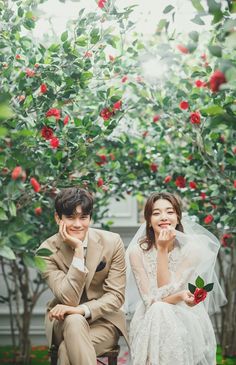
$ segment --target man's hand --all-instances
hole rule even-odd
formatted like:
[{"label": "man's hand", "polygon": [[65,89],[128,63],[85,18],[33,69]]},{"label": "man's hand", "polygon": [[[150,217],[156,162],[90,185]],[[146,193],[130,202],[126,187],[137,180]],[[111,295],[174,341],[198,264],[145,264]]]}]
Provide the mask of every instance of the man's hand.
[{"label": "man's hand", "polygon": [[84,311],[83,309],[79,307],[75,307],[59,304],[58,304],[53,308],[51,309],[49,313],[49,318],[51,322],[53,318],[54,318],[58,320],[64,320],[66,315],[73,314],[79,314],[84,315]]},{"label": "man's hand", "polygon": [[158,237],[157,244],[157,248],[160,250],[166,250],[168,249],[170,244],[174,239],[176,235],[176,233],[173,227],[169,227],[171,228],[166,228],[161,230]]},{"label": "man's hand", "polygon": [[81,248],[82,252],[83,250],[83,244],[81,240],[68,234],[66,228],[66,224],[61,220],[59,224],[59,233],[61,234],[63,241],[67,244],[72,248],[74,249],[77,248]]},{"label": "man's hand", "polygon": [[194,296],[190,291],[186,290],[181,293],[182,299],[185,303],[186,304],[191,307],[195,306],[196,304],[194,298]]}]

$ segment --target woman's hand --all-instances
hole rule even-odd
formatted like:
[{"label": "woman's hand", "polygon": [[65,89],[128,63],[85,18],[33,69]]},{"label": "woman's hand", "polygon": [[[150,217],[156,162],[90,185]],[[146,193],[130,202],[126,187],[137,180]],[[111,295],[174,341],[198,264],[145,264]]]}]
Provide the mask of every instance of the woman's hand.
[{"label": "woman's hand", "polygon": [[186,290],[182,292],[181,291],[181,295],[182,299],[185,303],[186,304],[191,307],[195,306],[196,305],[195,301],[194,296],[190,291]]},{"label": "woman's hand", "polygon": [[69,306],[60,304],[58,304],[53,308],[51,309],[49,313],[49,318],[51,322],[55,317],[55,319],[60,320],[64,320],[65,316],[65,315],[74,314],[79,314],[84,315],[84,311],[82,308]]},{"label": "woman's hand", "polygon": [[156,243],[159,250],[166,250],[169,248],[170,244],[174,239],[176,235],[176,233],[173,227],[169,227],[171,228],[166,228],[161,230],[159,234],[158,239]]},{"label": "woman's hand", "polygon": [[59,224],[59,233],[61,234],[63,241],[67,244],[72,248],[74,249],[77,248],[81,248],[83,251],[83,244],[81,240],[68,234],[67,230],[66,229],[66,224],[61,220]]}]

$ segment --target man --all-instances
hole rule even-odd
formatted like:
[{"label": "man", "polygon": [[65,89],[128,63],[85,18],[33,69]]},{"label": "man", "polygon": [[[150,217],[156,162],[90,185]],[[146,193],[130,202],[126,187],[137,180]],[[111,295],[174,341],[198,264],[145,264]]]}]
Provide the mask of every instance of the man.
[{"label": "man", "polygon": [[127,338],[124,314],[120,309],[124,301],[125,281],[125,269],[124,248],[121,237],[117,234],[89,227],[90,225],[93,206],[93,197],[85,190],[74,187],[63,189],[57,196],[55,202],[55,219],[59,227],[59,232],[42,243],[40,248],[46,248],[52,251],[51,255],[45,258],[47,266],[43,276],[55,296],[48,306],[46,316],[46,333],[50,347],[52,342],[59,346],[58,354],[61,365],[97,365],[96,356],[112,349],[117,343],[120,332]]}]

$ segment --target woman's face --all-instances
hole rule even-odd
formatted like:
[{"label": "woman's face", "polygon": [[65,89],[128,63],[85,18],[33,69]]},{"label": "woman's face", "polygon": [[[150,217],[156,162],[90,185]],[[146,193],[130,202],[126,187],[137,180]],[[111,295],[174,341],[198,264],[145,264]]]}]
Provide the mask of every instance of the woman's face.
[{"label": "woman's face", "polygon": [[161,230],[170,228],[171,227],[175,228],[178,223],[178,218],[173,206],[168,200],[164,199],[159,199],[154,203],[153,208],[153,210],[150,222],[152,227],[153,227],[155,233],[159,234]]}]

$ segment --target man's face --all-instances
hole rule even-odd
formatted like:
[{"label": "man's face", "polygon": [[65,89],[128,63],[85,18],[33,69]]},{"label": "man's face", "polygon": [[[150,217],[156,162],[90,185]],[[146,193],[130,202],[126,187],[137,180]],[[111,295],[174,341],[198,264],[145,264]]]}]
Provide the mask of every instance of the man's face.
[{"label": "man's face", "polygon": [[[67,232],[68,234],[81,240],[84,240],[85,237],[89,227],[90,223],[91,220],[90,215],[84,215],[82,212],[81,206],[79,204],[76,208],[76,210],[73,215],[69,216],[63,214],[61,220],[65,223]],[[56,216],[57,222],[58,220]]]}]

